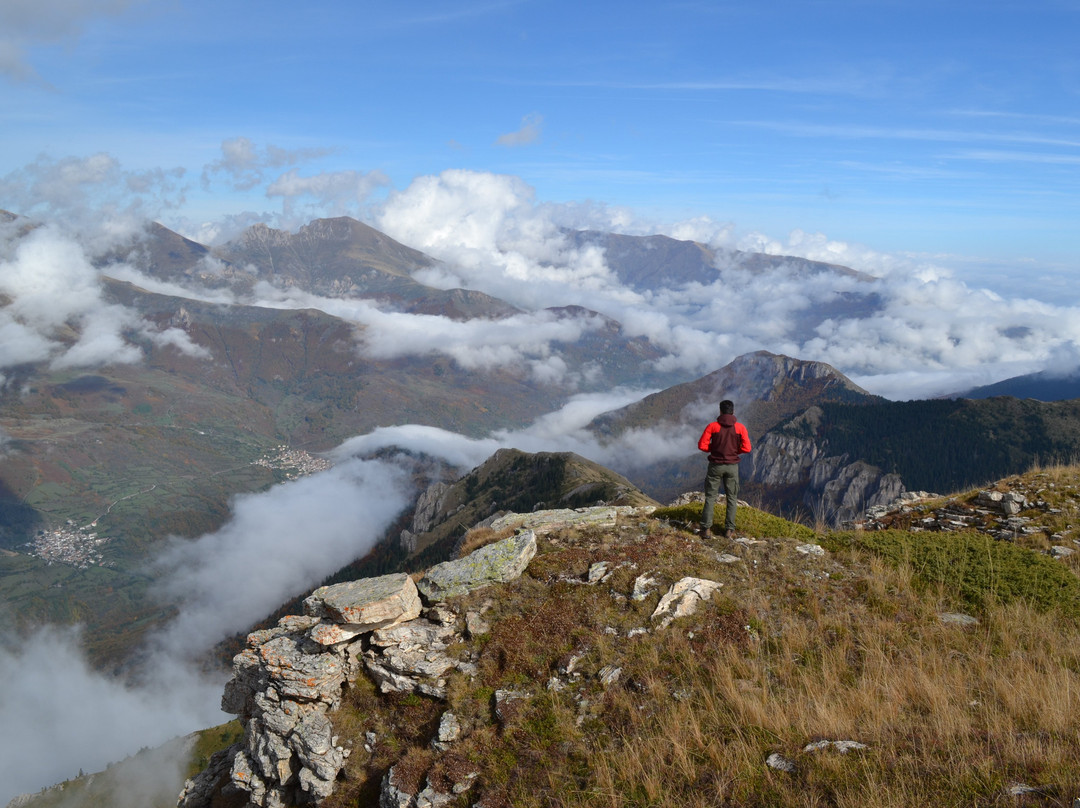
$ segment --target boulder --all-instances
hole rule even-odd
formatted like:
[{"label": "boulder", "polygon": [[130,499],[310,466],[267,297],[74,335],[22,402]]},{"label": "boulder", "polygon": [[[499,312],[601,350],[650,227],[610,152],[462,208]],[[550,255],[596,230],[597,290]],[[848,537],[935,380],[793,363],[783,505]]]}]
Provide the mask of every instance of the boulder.
[{"label": "boulder", "polygon": [[722,587],[721,583],[693,577],[687,577],[674,584],[662,598],[652,615],[652,620],[660,620],[659,628],[665,628],[675,619],[695,613],[700,602],[709,600],[714,592],[718,591]]},{"label": "boulder", "polygon": [[348,582],[318,588],[304,602],[304,613],[343,626],[338,632],[318,626],[312,629],[312,639],[325,645],[330,645],[366,632],[414,619],[419,616],[422,607],[415,583],[406,573],[400,573]]},{"label": "boulder", "polygon": [[536,534],[530,530],[509,538],[483,547],[461,559],[444,562],[431,568],[417,585],[424,598],[431,602],[443,601],[492,584],[513,581],[521,575],[537,551]]},{"label": "boulder", "polygon": [[462,733],[462,727],[458,718],[451,712],[447,711],[441,717],[436,737],[431,740],[431,747],[437,751],[445,751],[449,749],[451,745],[461,737]]}]

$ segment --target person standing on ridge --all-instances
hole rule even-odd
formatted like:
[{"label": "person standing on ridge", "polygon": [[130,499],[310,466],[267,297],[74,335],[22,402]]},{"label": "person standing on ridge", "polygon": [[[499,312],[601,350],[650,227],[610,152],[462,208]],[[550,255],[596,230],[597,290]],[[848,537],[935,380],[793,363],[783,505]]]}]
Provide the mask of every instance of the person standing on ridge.
[{"label": "person standing on ridge", "polygon": [[724,400],[719,403],[719,415],[717,420],[707,425],[698,443],[698,449],[708,453],[709,466],[704,485],[705,500],[698,533],[702,538],[707,537],[712,525],[716,500],[722,484],[726,495],[726,509],[725,526],[720,534],[725,537],[734,536],[739,484],[739,459],[742,454],[750,452],[752,447],[746,427],[735,418],[733,401]]}]

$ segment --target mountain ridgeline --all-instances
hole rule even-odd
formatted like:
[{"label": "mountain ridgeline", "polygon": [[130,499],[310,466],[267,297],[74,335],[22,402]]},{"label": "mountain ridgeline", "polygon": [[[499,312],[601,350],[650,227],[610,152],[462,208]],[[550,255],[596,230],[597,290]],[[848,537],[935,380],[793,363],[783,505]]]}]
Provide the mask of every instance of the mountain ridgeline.
[{"label": "mountain ridgeline", "polygon": [[[425,496],[444,520],[437,526],[396,526],[392,542],[406,529],[417,553],[439,554],[452,532],[501,508],[564,507],[591,501],[620,501],[627,490],[662,503],[701,485],[703,463],[695,441],[721,398],[732,398],[756,445],[743,467],[744,494],[760,506],[840,520],[911,487],[946,489],[1075,452],[1076,412],[1065,403],[897,405],[872,396],[827,364],[756,351],[698,379],[663,368],[664,349],[602,314],[569,304],[532,313],[476,290],[434,288],[421,280],[440,268],[439,261],[351,218],[316,220],[292,234],[257,224],[229,243],[210,248],[156,224],[134,241],[93,258],[101,273],[101,298],[148,326],[121,335],[142,360],[82,369],[38,361],[3,368],[0,402],[0,613],[5,626],[82,622],[95,664],[112,665],[172,612],[152,600],[145,566],[168,536],[195,537],[221,527],[237,494],[263,491],[296,475],[299,453],[318,455],[377,428],[416,423],[474,437],[523,428],[580,394],[631,386],[661,391],[594,420],[586,429],[611,458],[603,474],[577,458],[551,479],[579,479],[566,489],[543,480],[561,460],[529,461],[537,476],[499,485],[507,455],[471,478],[437,478],[454,490]],[[822,307],[801,310],[792,334],[808,333],[828,317],[867,316],[878,309],[872,279],[846,268],[797,258],[725,251],[667,237],[567,231],[567,246],[602,251],[609,270],[629,288],[642,292],[732,279],[767,282],[774,273],[842,277],[855,288]],[[548,340],[540,357],[561,371],[537,374],[517,363],[467,365],[435,349],[372,352],[370,326],[314,308],[282,308],[283,295],[306,300],[360,301],[386,314],[428,314],[462,324],[530,329],[531,315],[577,336]],[[25,238],[38,224],[0,211],[8,238]],[[464,490],[483,476],[495,481],[486,505]],[[73,346],[81,335],[73,322],[50,337],[59,345]],[[187,348],[147,335],[154,330],[186,339]],[[296,453],[290,461],[273,460],[283,445]],[[459,507],[475,510],[453,521],[446,510]],[[590,489],[589,473],[607,480]],[[419,479],[420,491],[437,479]]]}]

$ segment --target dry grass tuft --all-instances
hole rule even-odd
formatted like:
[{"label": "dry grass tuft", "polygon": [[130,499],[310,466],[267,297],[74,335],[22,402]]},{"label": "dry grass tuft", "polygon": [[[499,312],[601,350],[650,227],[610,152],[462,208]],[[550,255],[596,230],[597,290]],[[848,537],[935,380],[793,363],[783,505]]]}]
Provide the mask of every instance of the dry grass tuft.
[{"label": "dry grass tuft", "polygon": [[478,527],[470,529],[466,532],[455,551],[455,558],[462,558],[485,546],[510,537],[514,534],[514,529],[508,528],[498,532],[488,527]]}]

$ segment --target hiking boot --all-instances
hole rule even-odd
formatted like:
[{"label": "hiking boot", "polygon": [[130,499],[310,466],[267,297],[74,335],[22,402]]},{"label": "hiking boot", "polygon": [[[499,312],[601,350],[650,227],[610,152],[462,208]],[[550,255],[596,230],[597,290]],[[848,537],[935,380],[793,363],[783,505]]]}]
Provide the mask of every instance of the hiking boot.
[{"label": "hiking boot", "polygon": [[696,532],[699,537],[703,539],[709,538],[711,534],[711,528],[708,526],[699,526]]}]

